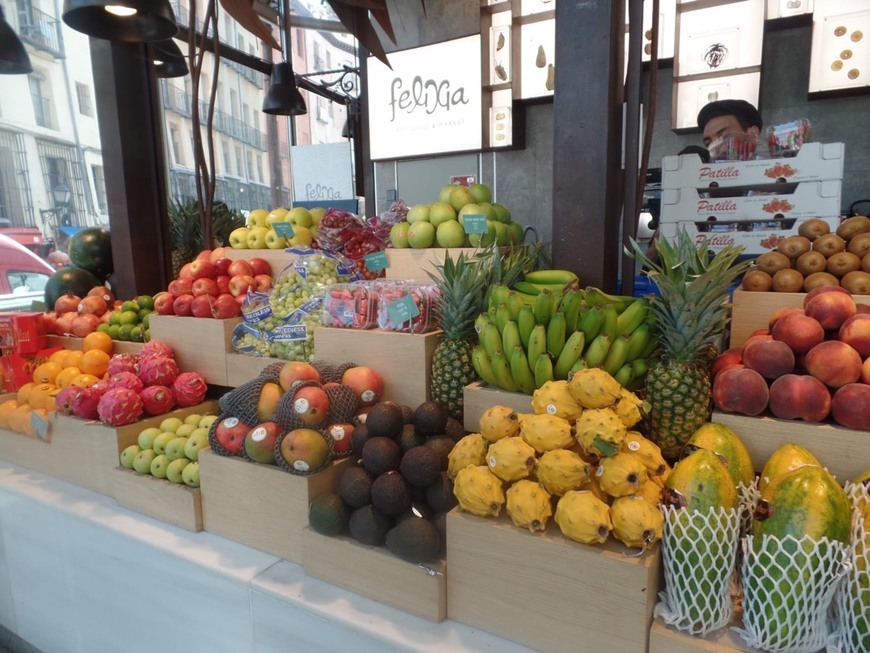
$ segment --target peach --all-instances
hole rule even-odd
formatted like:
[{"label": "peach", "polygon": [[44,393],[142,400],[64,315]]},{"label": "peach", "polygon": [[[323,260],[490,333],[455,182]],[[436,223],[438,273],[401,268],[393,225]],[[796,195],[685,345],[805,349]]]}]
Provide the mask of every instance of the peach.
[{"label": "peach", "polygon": [[870,430],[870,385],[859,383],[845,384],[835,392],[832,402],[832,416],[837,423],[848,428],[863,430]]},{"label": "peach", "polygon": [[725,370],[719,373],[714,382],[712,393],[715,406],[724,412],[755,416],[763,412],[767,407],[769,395],[768,385],[762,376],[753,369],[743,368]]},{"label": "peach", "polygon": [[817,319],[825,330],[838,330],[845,320],[857,312],[857,307],[851,295],[838,292],[825,292],[819,294],[808,301],[805,306],[806,315]]},{"label": "peach", "polygon": [[801,419],[808,422],[822,422],[830,413],[832,401],[830,393],[824,383],[812,376],[793,374],[787,374],[778,378],[770,385],[769,394],[769,409],[777,417],[785,419]]},{"label": "peach", "polygon": [[838,285],[823,285],[814,288],[806,294],[803,300],[803,306],[806,307],[807,303],[820,293],[831,291],[845,294],[849,294],[846,289]]},{"label": "peach", "polygon": [[775,323],[784,316],[794,312],[803,313],[803,309],[799,307],[789,306],[779,308],[773,313],[769,321],[768,328],[770,330],[772,330]]},{"label": "peach", "polygon": [[870,356],[864,362],[862,367],[862,371],[861,380],[864,384],[870,385]]},{"label": "peach", "polygon": [[735,347],[722,352],[713,363],[710,371],[711,379],[715,379],[718,374],[726,369],[731,369],[737,367],[742,367],[742,356],[743,348]]},{"label": "peach", "polygon": [[795,363],[795,357],[793,351],[786,343],[779,340],[765,340],[757,339],[750,343],[744,348],[742,360],[745,366],[758,372],[766,379],[775,379],[793,371]]},{"label": "peach", "polygon": [[825,335],[824,329],[817,320],[802,313],[789,313],[777,321],[772,330],[772,335],[775,340],[779,340],[786,343],[793,351],[797,355],[805,354],[815,346],[824,341]]},{"label": "peach", "polygon": [[854,348],[862,358],[867,358],[870,354],[870,314],[861,313],[857,313],[850,317],[841,325],[838,336],[839,340],[848,344]]},{"label": "peach", "polygon": [[836,340],[829,340],[821,343],[812,348],[807,354],[804,362],[807,372],[829,386],[837,388],[847,384],[857,382],[862,373],[862,359],[856,350],[846,343]]}]

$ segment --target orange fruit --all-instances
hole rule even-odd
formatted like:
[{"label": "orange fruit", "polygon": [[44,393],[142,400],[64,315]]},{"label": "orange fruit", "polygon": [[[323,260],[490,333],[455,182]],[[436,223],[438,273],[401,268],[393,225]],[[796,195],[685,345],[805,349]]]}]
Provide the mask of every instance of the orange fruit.
[{"label": "orange fruit", "polygon": [[55,384],[44,383],[46,384],[38,384],[30,391],[28,398],[28,404],[33,408],[45,408],[49,393],[55,389]]},{"label": "orange fruit", "polygon": [[83,373],[73,379],[70,383],[70,385],[74,385],[83,388],[89,387],[95,384],[100,379],[96,376],[91,374]]},{"label": "orange fruit", "polygon": [[29,394],[32,389],[36,384],[32,382],[22,385],[17,392],[16,398],[19,405],[27,403]]},{"label": "orange fruit", "polygon": [[61,349],[56,351],[49,356],[48,361],[50,362],[59,364],[63,367],[63,360],[67,353],[70,351],[65,349]]},{"label": "orange fruit", "polygon": [[46,362],[39,365],[34,369],[33,376],[33,381],[37,383],[54,383],[56,378],[57,374],[61,372],[62,368],[58,363]]},{"label": "orange fruit", "polygon": [[111,338],[106,332],[95,331],[85,336],[83,343],[83,352],[86,353],[93,350],[100,350],[110,355],[113,353],[113,342]]},{"label": "orange fruit", "polygon": [[30,420],[32,409],[29,405],[24,404],[15,408],[11,413],[9,417],[9,425],[12,430],[21,433],[26,433],[26,428],[30,428]]},{"label": "orange fruit", "polygon": [[0,403],[0,428],[5,429],[10,429],[9,419],[12,412],[19,405],[16,399],[9,399]]},{"label": "orange fruit", "polygon": [[101,377],[106,373],[111,356],[103,350],[97,349],[93,349],[84,353],[80,367],[83,373],[93,375],[97,377]]},{"label": "orange fruit", "polygon": [[73,379],[82,373],[81,369],[77,367],[66,367],[58,374],[55,380],[55,385],[59,388],[63,388],[69,385]]},{"label": "orange fruit", "polygon": [[47,412],[54,412],[57,410],[56,405],[56,397],[61,388],[56,388],[48,393],[44,410]]},{"label": "orange fruit", "polygon": [[85,352],[72,350],[67,350],[66,354],[63,360],[62,365],[64,368],[69,367],[81,367],[81,361]]}]

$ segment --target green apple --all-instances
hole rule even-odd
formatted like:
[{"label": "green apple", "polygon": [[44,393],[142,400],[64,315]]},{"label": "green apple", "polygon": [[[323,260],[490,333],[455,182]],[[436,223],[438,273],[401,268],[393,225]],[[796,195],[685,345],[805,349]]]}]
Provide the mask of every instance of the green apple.
[{"label": "green apple", "polygon": [[429,209],[429,220],[436,228],[441,224],[449,220],[455,220],[457,216],[456,210],[447,202],[434,202]]},{"label": "green apple", "polygon": [[496,219],[501,222],[505,223],[509,223],[511,220],[511,214],[509,210],[501,204],[497,203],[492,204],[494,210],[496,214]]},{"label": "green apple", "polygon": [[159,428],[151,427],[145,429],[138,434],[137,442],[140,450],[151,449],[153,446],[153,440],[163,431]]},{"label": "green apple", "polygon": [[469,214],[476,215],[485,215],[483,209],[478,205],[474,203],[469,203],[464,206],[459,210],[458,215],[458,220],[464,227],[464,216]]},{"label": "green apple", "polygon": [[161,479],[166,478],[167,469],[170,462],[171,462],[165,454],[158,454],[152,461],[149,470],[152,476]]},{"label": "green apple", "polygon": [[487,202],[476,202],[485,216],[486,216],[487,220],[498,221],[497,215],[493,206],[493,205]]},{"label": "green apple", "polygon": [[524,237],[524,228],[521,224],[514,222],[508,222],[507,226],[509,233],[509,242],[513,245],[517,245],[522,244]]},{"label": "green apple", "polygon": [[196,488],[200,486],[200,470],[198,462],[190,462],[189,464],[185,465],[182,471],[182,480],[185,485]]},{"label": "green apple", "polygon": [[210,429],[216,420],[217,422],[218,416],[216,415],[204,415],[201,419],[198,426],[203,428]]},{"label": "green apple", "polygon": [[264,209],[255,209],[250,212],[247,219],[246,224],[247,227],[264,226],[266,222],[269,212]]},{"label": "green apple", "polygon": [[271,210],[262,223],[252,226],[263,226],[267,227],[277,221],[286,221],[287,209],[282,207],[277,207]]},{"label": "green apple", "polygon": [[294,236],[289,241],[289,245],[293,247],[310,247],[313,241],[313,235],[310,228],[300,225],[298,226],[294,226]]},{"label": "green apple", "polygon": [[492,224],[495,228],[496,234],[495,243],[500,247],[510,245],[510,231],[507,224],[496,221],[488,221],[488,224]]},{"label": "green apple", "polygon": [[177,428],[175,432],[176,436],[181,437],[187,437],[191,435],[196,428],[198,428],[198,420],[196,423],[190,422],[186,422],[181,425]]},{"label": "green apple", "polygon": [[406,218],[407,222],[411,224],[421,221],[430,221],[430,207],[426,204],[419,204],[411,207],[408,212]]},{"label": "green apple", "polygon": [[183,483],[183,471],[188,464],[192,464],[190,460],[184,457],[182,457],[170,461],[166,470],[166,479],[174,483]]},{"label": "green apple", "polygon": [[390,239],[391,243],[394,248],[409,248],[408,237],[408,232],[410,227],[409,223],[403,221],[394,224],[390,231]]},{"label": "green apple", "polygon": [[439,224],[436,230],[436,240],[439,247],[450,248],[463,247],[465,240],[465,233],[463,227],[457,220],[453,219]]},{"label": "green apple", "polygon": [[247,238],[249,230],[247,227],[240,227],[233,230],[230,234],[228,238],[231,247],[235,249],[247,249]]},{"label": "green apple", "polygon": [[296,227],[297,226],[309,228],[313,225],[313,220],[309,211],[303,207],[296,207],[287,212],[285,219],[290,222]]},{"label": "green apple", "polygon": [[145,474],[150,474],[150,466],[157,455],[153,449],[144,449],[137,454],[133,461],[133,469],[137,472]]},{"label": "green apple", "polygon": [[198,461],[198,451],[209,446],[209,428],[200,427],[193,432],[187,440],[184,450],[185,457],[194,462]]},{"label": "green apple", "polygon": [[176,437],[174,432],[167,431],[163,432],[154,439],[152,448],[157,455],[165,453],[166,446]]},{"label": "green apple", "polygon": [[315,207],[308,210],[312,220],[312,226],[317,226],[320,222],[327,209],[323,207]]},{"label": "green apple", "polygon": [[490,189],[487,185],[480,183],[473,183],[468,187],[474,199],[474,201],[478,203],[483,202],[490,203],[492,200],[492,194]]},{"label": "green apple", "polygon": [[264,226],[260,227],[256,227],[250,228],[247,237],[247,249],[267,249],[266,238],[269,232],[269,228]]},{"label": "green apple", "polygon": [[174,434],[180,426],[184,423],[182,419],[177,417],[169,417],[162,420],[159,426],[160,432],[170,432]]},{"label": "green apple", "polygon": [[495,242],[496,236],[496,230],[493,221],[487,221],[487,232],[483,234],[477,233],[468,234],[469,241],[472,247],[485,247]]},{"label": "green apple", "polygon": [[457,184],[449,184],[442,187],[439,192],[439,202],[450,202],[450,195],[457,186]]},{"label": "green apple", "polygon": [[434,244],[436,228],[429,222],[419,222],[411,225],[408,231],[408,242],[411,247],[419,249],[431,247]]},{"label": "green apple", "polygon": [[456,186],[450,193],[449,203],[452,205],[455,210],[459,211],[467,204],[474,202],[474,198],[469,189],[464,186]]},{"label": "green apple", "polygon": [[283,249],[287,246],[287,241],[286,237],[278,235],[276,231],[270,228],[265,238],[266,247],[269,249]]},{"label": "green apple", "polygon": [[120,464],[127,469],[134,469],[133,464],[134,460],[141,450],[138,444],[133,444],[126,447],[120,454]]},{"label": "green apple", "polygon": [[191,413],[183,418],[183,424],[190,424],[198,427],[201,420],[203,416],[197,413]]},{"label": "green apple", "polygon": [[187,437],[176,437],[167,444],[164,453],[171,462],[180,458],[185,458],[185,447],[189,438]]}]

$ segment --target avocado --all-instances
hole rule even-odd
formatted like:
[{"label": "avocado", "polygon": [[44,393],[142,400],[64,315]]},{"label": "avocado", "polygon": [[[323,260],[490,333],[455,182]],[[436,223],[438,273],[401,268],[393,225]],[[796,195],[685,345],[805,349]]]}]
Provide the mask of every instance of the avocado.
[{"label": "avocado", "polygon": [[439,529],[441,546],[440,551],[440,556],[446,556],[447,550],[447,512],[439,512],[434,514],[430,520],[437,529]]},{"label": "avocado", "polygon": [[445,434],[456,442],[462,439],[467,433],[462,423],[458,420],[450,416],[444,430]]},{"label": "avocado", "polygon": [[401,458],[401,451],[398,444],[393,440],[386,437],[372,437],[367,440],[362,449],[362,459],[363,465],[372,475],[379,476],[388,471],[398,468]]},{"label": "avocado", "polygon": [[421,518],[406,519],[390,530],[386,535],[386,542],[388,550],[398,557],[412,563],[419,563],[429,561],[437,557],[441,548],[441,536],[439,530],[428,520]]},{"label": "avocado", "polygon": [[373,481],[371,489],[371,497],[373,506],[385,515],[394,516],[406,511],[412,504],[411,492],[405,480],[399,472],[391,471],[379,476]]},{"label": "avocado", "polygon": [[419,518],[430,519],[435,513],[427,503],[414,501],[408,509],[398,515],[395,516],[395,524],[397,525],[406,519],[415,518]]},{"label": "avocado", "polygon": [[453,491],[453,480],[448,477],[447,473],[442,471],[437,479],[426,488],[426,499],[428,504],[437,512],[447,512],[457,505],[457,501]]},{"label": "avocado", "polygon": [[441,462],[440,470],[444,471],[448,469],[449,461],[449,455],[456,443],[449,436],[443,435],[435,435],[427,438],[424,445],[433,449],[439,454]]},{"label": "avocado", "polygon": [[403,417],[403,424],[409,424],[413,423],[414,415],[414,410],[411,406],[405,405],[400,405]]},{"label": "avocado", "polygon": [[340,478],[338,489],[338,494],[344,502],[348,504],[351,508],[358,508],[371,503],[371,485],[375,477],[361,467],[354,466],[346,469]]},{"label": "avocado", "polygon": [[431,435],[443,433],[447,425],[450,416],[447,410],[437,402],[431,400],[422,403],[415,409],[413,422],[418,432],[427,435]]},{"label": "avocado", "polygon": [[309,505],[309,524],[313,530],[321,534],[331,536],[339,535],[347,529],[351,511],[338,494],[332,493],[327,493],[314,498]]},{"label": "avocado", "polygon": [[351,514],[349,522],[349,530],[352,537],[363,545],[379,546],[385,543],[387,532],[392,528],[394,523],[392,518],[383,514],[372,505],[368,505],[357,509]]},{"label": "avocado", "polygon": [[364,422],[356,422],[351,435],[351,446],[354,455],[361,456],[363,447],[369,437],[367,428]]},{"label": "avocado", "polygon": [[414,447],[423,445],[426,439],[425,435],[419,434],[413,424],[407,424],[402,427],[401,433],[395,438],[402,452],[403,453]]},{"label": "avocado", "polygon": [[393,401],[382,401],[372,406],[366,416],[365,422],[370,437],[386,437],[393,438],[400,434],[404,421],[401,407]]},{"label": "avocado", "polygon": [[399,468],[406,481],[412,485],[422,487],[428,486],[438,478],[441,470],[441,457],[433,448],[425,446],[417,446],[406,451],[402,457]]}]

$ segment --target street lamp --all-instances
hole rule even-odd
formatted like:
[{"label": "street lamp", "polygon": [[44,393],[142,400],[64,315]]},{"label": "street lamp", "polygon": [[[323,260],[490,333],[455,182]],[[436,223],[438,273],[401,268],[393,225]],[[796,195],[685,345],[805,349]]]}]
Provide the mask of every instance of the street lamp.
[{"label": "street lamp", "polygon": [[69,205],[71,197],[71,192],[69,188],[65,183],[61,182],[53,187],[52,192],[55,208],[55,213],[60,215],[59,222],[61,226],[70,226],[71,221],[68,215],[67,209]]}]

